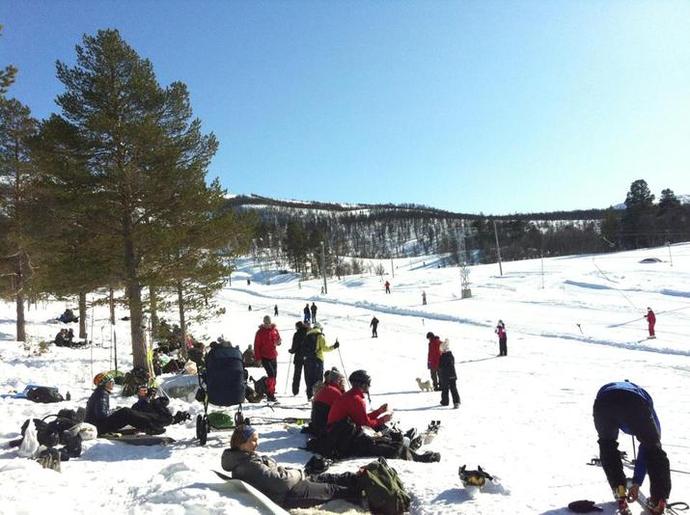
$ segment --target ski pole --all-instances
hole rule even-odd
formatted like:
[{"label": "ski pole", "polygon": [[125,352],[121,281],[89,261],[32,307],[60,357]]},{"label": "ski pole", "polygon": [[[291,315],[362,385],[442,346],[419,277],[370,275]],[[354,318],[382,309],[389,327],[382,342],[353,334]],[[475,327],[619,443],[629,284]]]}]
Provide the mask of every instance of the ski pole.
[{"label": "ski pole", "polygon": [[290,373],[290,368],[292,360],[290,358],[288,362],[288,367],[286,377],[286,382],[284,392],[286,395],[288,392],[288,388]]},{"label": "ski pole", "polygon": [[[345,378],[349,387],[351,387],[350,383],[349,382],[348,375],[343,361],[341,352],[340,351],[340,347],[337,348],[339,357]],[[336,342],[338,342],[338,340],[336,337]]]},{"label": "ski pole", "polygon": [[634,435],[631,435],[632,444],[633,448],[633,464],[637,463],[636,462],[636,455],[635,442]]},{"label": "ski pole", "polygon": [[578,323],[576,324],[582,335],[584,335],[584,334],[581,327],[580,323]]}]

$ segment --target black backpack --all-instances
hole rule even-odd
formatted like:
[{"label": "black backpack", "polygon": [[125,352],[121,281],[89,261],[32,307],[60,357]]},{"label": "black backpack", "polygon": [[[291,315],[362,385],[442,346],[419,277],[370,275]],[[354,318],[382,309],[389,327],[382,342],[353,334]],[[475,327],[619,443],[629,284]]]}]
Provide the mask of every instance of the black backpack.
[{"label": "black backpack", "polygon": [[357,482],[358,489],[364,492],[369,510],[373,513],[379,513],[387,515],[399,515],[408,512],[411,500],[406,490],[396,471],[389,466],[385,458],[379,458],[378,460],[370,463],[361,469]]},{"label": "black backpack", "polygon": [[302,349],[304,358],[312,358],[316,356],[317,341],[318,339],[319,333],[315,332],[308,333],[304,339]]},{"label": "black backpack", "polygon": [[40,386],[31,389],[26,395],[26,398],[34,402],[41,403],[49,403],[62,402],[64,399],[60,393],[58,392],[57,388]]}]

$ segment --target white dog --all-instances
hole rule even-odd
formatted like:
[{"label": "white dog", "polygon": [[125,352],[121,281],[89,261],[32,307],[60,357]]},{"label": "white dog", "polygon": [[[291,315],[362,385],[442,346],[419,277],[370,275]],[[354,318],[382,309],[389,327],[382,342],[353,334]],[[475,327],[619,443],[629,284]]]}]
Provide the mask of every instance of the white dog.
[{"label": "white dog", "polygon": [[421,378],[417,377],[416,380],[420,390],[424,392],[424,391],[429,392],[433,391],[433,388],[430,380],[422,381]]}]

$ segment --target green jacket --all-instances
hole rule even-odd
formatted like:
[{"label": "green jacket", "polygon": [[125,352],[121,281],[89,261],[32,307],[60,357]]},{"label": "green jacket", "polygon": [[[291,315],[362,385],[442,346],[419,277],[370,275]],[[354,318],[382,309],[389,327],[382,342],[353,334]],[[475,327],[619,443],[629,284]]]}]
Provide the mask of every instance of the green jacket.
[{"label": "green jacket", "polygon": [[320,329],[316,328],[312,328],[311,330],[307,332],[307,338],[311,338],[316,337],[315,357],[323,362],[324,360],[324,352],[329,352],[335,349],[333,348],[335,347],[327,345],[325,338]]}]

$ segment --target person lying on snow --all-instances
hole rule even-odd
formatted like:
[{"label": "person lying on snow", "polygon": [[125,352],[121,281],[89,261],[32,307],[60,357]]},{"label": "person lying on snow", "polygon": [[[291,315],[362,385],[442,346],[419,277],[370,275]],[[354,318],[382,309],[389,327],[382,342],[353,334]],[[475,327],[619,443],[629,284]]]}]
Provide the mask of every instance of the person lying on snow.
[{"label": "person lying on snow", "polygon": [[67,308],[63,314],[58,317],[58,320],[64,323],[67,323],[78,322],[79,318],[79,317],[75,316],[73,310]]},{"label": "person lying on snow", "polygon": [[[364,395],[369,393],[371,378],[365,370],[357,370],[351,374],[349,378],[352,388],[340,396],[333,404],[328,414],[326,434],[315,442],[309,442],[317,452],[333,458],[360,457],[377,457],[394,458],[424,462],[438,462],[441,454],[433,452],[418,454],[410,449],[401,432],[390,430],[385,424],[391,419],[392,413],[388,413],[388,405],[384,404],[374,411],[367,413]],[[363,427],[368,427],[383,434],[372,436],[364,432]]]},{"label": "person lying on snow", "polygon": [[139,430],[154,435],[165,433],[164,427],[153,420],[149,414],[127,408],[120,408],[111,412],[109,408],[109,398],[114,386],[114,379],[110,374],[100,373],[95,376],[94,381],[96,388],[88,400],[86,410],[85,422],[89,423],[97,427],[99,435],[117,431],[125,426],[130,425]]},{"label": "person lying on snow", "polygon": [[360,493],[356,485],[358,477],[354,473],[307,475],[300,469],[281,466],[271,458],[256,452],[259,442],[259,435],[255,428],[249,425],[240,425],[235,428],[231,438],[231,447],[222,453],[222,469],[232,472],[232,477],[246,482],[266,495],[275,503],[286,509],[307,508],[322,504],[334,499],[342,499],[355,503],[359,503]]}]

